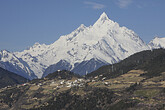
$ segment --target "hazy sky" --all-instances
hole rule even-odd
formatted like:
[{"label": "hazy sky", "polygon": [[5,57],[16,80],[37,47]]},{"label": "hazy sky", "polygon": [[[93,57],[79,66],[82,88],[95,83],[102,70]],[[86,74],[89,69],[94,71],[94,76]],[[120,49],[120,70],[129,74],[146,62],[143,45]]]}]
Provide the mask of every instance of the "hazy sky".
[{"label": "hazy sky", "polygon": [[36,42],[50,44],[57,40],[60,36],[68,34],[77,28],[81,24],[88,26],[93,24],[99,17],[103,12],[106,12],[110,19],[117,22],[122,26],[125,26],[130,29],[134,31],[147,43],[156,36],[165,37],[165,0],[0,0],[0,50],[5,49],[11,51],[21,51],[32,45]]}]

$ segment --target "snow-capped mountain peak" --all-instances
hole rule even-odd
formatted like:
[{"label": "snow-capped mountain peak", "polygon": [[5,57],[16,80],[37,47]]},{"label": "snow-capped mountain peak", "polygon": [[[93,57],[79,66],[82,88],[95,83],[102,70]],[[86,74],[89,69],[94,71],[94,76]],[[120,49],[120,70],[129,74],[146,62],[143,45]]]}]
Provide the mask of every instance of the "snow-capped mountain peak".
[{"label": "snow-capped mountain peak", "polygon": [[151,49],[165,48],[165,38],[155,37],[154,39],[149,42],[149,44],[148,44]]},{"label": "snow-capped mountain peak", "polygon": [[28,49],[35,48],[43,48],[47,46],[45,44],[41,44],[37,42],[33,45],[33,46]]},{"label": "snow-capped mountain peak", "polygon": [[110,19],[109,18],[105,12],[103,12],[99,18],[95,23],[95,24],[92,26],[97,28],[103,26],[104,25],[108,25],[112,27],[115,25],[117,25],[119,28],[119,24]]},{"label": "snow-capped mountain peak", "polygon": [[87,27],[83,24],[82,24],[75,30],[80,31],[82,31]]},{"label": "snow-capped mountain peak", "polygon": [[[76,29],[74,31],[67,35],[61,36],[58,40],[53,43],[49,45],[41,44],[37,43],[35,44],[27,50],[25,50],[21,52],[15,52],[14,55],[28,63],[30,69],[35,73],[35,75],[41,78],[44,72],[50,65],[55,65],[50,67],[54,69],[50,69],[48,70],[62,69],[64,69],[60,67],[69,66],[70,70],[74,72],[74,71],[79,73],[80,74],[85,74],[90,72],[105,64],[110,64],[115,63],[137,52],[148,49],[148,46],[138,37],[136,33],[131,30],[130,30],[125,27],[120,27],[118,23],[113,21],[109,19],[105,12],[103,13],[102,13],[98,20],[92,26],[88,27],[82,24]],[[91,67],[85,67],[87,65]],[[65,68],[68,69],[68,67]]]},{"label": "snow-capped mountain peak", "polygon": [[36,42],[33,46],[34,48],[38,46],[40,46],[42,45],[38,42]]},{"label": "snow-capped mountain peak", "polygon": [[109,19],[106,13],[104,12],[99,16],[101,17],[97,20],[102,21],[109,20]]},{"label": "snow-capped mountain peak", "polygon": [[1,55],[5,55],[10,54],[12,53],[7,50],[1,50],[0,54],[1,52]]},{"label": "snow-capped mountain peak", "polygon": [[5,61],[3,62],[9,61],[15,58],[15,55],[14,55],[10,52],[6,50],[2,50],[0,53],[1,59],[1,61]]},{"label": "snow-capped mountain peak", "polygon": [[36,78],[36,76],[35,76],[33,71],[29,68],[28,64],[22,60],[23,59],[17,57],[12,53],[6,50],[4,50],[0,52],[0,67],[4,68],[5,69],[18,74],[26,78],[31,79]]},{"label": "snow-capped mountain peak", "polygon": [[80,34],[79,33],[84,31],[87,27],[83,24],[82,24],[70,34],[69,34],[64,37],[68,36],[72,36],[72,38],[76,36],[78,35],[76,34]]}]

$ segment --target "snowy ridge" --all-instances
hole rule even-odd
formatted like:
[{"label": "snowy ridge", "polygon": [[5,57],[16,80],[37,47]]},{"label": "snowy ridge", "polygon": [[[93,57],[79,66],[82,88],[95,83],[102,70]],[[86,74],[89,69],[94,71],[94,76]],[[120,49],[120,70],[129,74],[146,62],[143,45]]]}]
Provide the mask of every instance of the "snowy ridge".
[{"label": "snowy ridge", "polygon": [[[37,43],[33,46],[28,49],[21,52],[17,52],[13,53],[19,58],[21,58],[29,65],[30,69],[34,72],[36,76],[40,78],[43,74],[46,68],[47,68],[51,65],[56,64],[62,60],[67,62],[70,63],[71,70],[75,70],[78,71],[78,68],[75,69],[75,64],[82,64],[80,63],[86,61],[90,61],[94,62],[91,59],[95,59],[95,60],[106,64],[108,63],[110,64],[115,63],[137,52],[144,50],[148,50],[149,48],[137,35],[136,33],[131,30],[130,30],[125,27],[120,27],[119,24],[109,19],[105,12],[103,13],[93,26],[86,27],[83,24],[75,30],[69,34],[67,35],[61,36],[58,40],[53,43],[49,45],[41,44]],[[76,66],[77,67],[83,67],[81,66]],[[88,62],[88,64],[92,64],[90,63]],[[85,71],[89,71],[91,70],[87,70]]]},{"label": "snowy ridge", "polygon": [[149,44],[148,44],[151,49],[165,48],[165,38],[163,38],[155,37],[154,39],[149,42]]},{"label": "snowy ridge", "polygon": [[14,72],[26,78],[31,79],[37,78],[34,74],[34,73],[30,68],[27,63],[22,60],[23,59],[18,58],[12,53],[9,52],[5,50],[4,50],[0,52],[0,67],[1,67],[12,72]]}]

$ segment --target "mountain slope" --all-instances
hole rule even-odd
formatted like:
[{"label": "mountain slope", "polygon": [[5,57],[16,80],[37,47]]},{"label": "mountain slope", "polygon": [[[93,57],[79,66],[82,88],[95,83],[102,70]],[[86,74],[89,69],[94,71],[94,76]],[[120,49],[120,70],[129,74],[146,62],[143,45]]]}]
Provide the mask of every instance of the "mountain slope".
[{"label": "mountain slope", "polygon": [[87,60],[89,61],[84,61],[80,63],[75,65],[74,69],[72,71],[75,73],[79,73],[81,75],[85,75],[95,70],[104,65],[108,65],[109,63],[101,61],[97,59],[91,58],[93,59]]},{"label": "mountain slope", "polygon": [[60,60],[59,62],[48,67],[45,71],[42,77],[44,77],[51,73],[52,73],[58,70],[69,70],[73,67],[69,64],[71,63],[68,63],[68,62],[64,60]]},{"label": "mountain slope", "polygon": [[28,79],[32,79],[37,78],[34,73],[30,68],[28,64],[20,58],[17,57],[12,53],[5,50],[4,50],[0,52],[0,67],[1,67],[7,70],[15,73]]},{"label": "mountain slope", "polygon": [[[61,36],[58,40],[53,43],[49,45],[41,44],[37,43],[33,46],[28,49],[21,52],[17,52],[13,53],[19,58],[22,58],[29,66],[32,71],[40,78],[43,74],[46,68],[50,66],[51,65],[55,64],[55,65],[62,60],[67,62],[70,63],[71,67],[73,67],[69,70],[75,70],[75,65],[81,63],[85,61],[89,61],[92,59],[96,59],[100,61],[105,64],[109,63],[110,64],[115,63],[135,53],[140,51],[149,49],[147,45],[138,37],[136,33],[131,30],[130,30],[125,27],[120,27],[119,24],[109,19],[107,15],[103,13],[93,26],[86,27],[83,24],[71,33],[67,35],[63,36]],[[91,70],[85,70],[86,73],[96,69],[94,68],[88,68]],[[81,68],[76,68],[77,71]],[[95,66],[99,67],[99,64]],[[83,74],[87,74],[85,73],[80,73]],[[55,71],[51,71],[49,72],[53,72]]]},{"label": "mountain slope", "polygon": [[116,64],[101,67],[101,68],[95,71],[95,73],[88,74],[86,78],[77,75],[69,71],[57,71],[41,79],[33,80],[25,85],[19,85],[7,88],[0,89],[0,109],[5,110],[42,110],[59,110],[63,109],[68,110],[126,110],[164,110],[165,108],[164,104],[165,94],[165,57],[165,49],[159,49],[155,50],[149,50],[137,53]]},{"label": "mountain slope", "polygon": [[72,67],[72,65],[66,61],[64,60],[59,61],[59,62],[48,67],[43,74],[42,78],[43,77],[44,77],[48,75],[50,73],[52,73],[58,70],[71,70],[72,69],[72,71],[72,72],[77,73],[81,75],[86,75],[86,74],[91,72],[95,70],[104,65],[108,65],[108,63],[104,62],[98,60],[93,58],[94,59],[92,59],[88,61],[82,61],[84,62],[74,64],[74,68],[73,70]]},{"label": "mountain slope", "polygon": [[16,74],[8,71],[0,67],[0,88],[6,87],[7,86],[11,86],[16,84],[20,84],[24,83],[28,81],[29,80]]},{"label": "mountain slope", "polygon": [[94,71],[86,76],[89,77],[95,77],[99,75],[101,75],[100,79],[104,78],[102,77],[111,78],[118,77],[118,76],[128,72],[128,71],[136,69],[140,69],[145,71],[147,72],[143,75],[147,77],[159,76],[161,74],[159,73],[165,72],[165,67],[164,69],[165,63],[165,49],[157,49],[155,50],[148,50],[137,53],[134,54],[127,58],[123,60],[118,63],[111,65],[109,65],[101,67],[95,71]]},{"label": "mountain slope", "polygon": [[163,38],[155,37],[154,39],[149,42],[149,44],[148,44],[151,49],[165,48],[165,38]]}]

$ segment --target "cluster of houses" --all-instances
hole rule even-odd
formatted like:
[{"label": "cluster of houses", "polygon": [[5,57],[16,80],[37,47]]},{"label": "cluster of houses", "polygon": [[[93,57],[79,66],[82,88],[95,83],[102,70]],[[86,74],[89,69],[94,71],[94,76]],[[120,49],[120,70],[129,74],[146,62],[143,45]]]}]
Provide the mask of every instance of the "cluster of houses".
[{"label": "cluster of houses", "polygon": [[86,82],[86,80],[82,79],[78,79],[74,80],[59,80],[58,83],[53,81],[52,82],[50,85],[51,87],[53,85],[59,87],[57,88],[66,87],[73,87],[78,86],[79,87],[83,87]]},{"label": "cluster of houses", "polygon": [[82,87],[86,84],[88,80],[82,79],[77,79],[73,80],[56,80],[46,81],[35,84],[33,84],[39,87],[41,87],[45,85],[47,86],[48,84],[50,88],[51,87],[55,89],[66,87],[70,88],[71,87],[76,87],[74,86],[78,87]]}]

